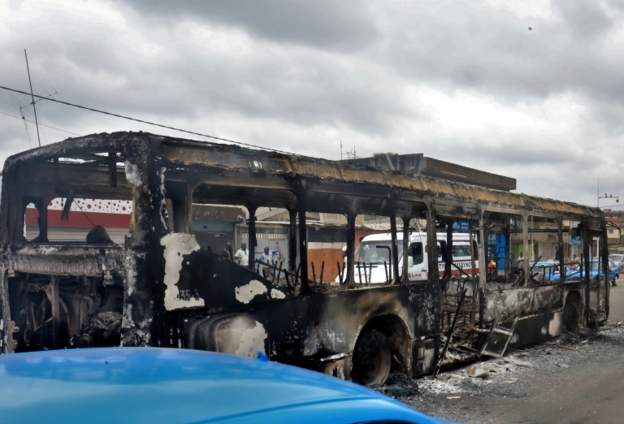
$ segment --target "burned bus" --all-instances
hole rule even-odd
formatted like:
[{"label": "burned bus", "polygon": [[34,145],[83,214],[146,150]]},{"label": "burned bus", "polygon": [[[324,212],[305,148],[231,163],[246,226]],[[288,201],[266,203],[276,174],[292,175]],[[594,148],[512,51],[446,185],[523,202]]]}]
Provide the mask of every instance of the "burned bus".
[{"label": "burned bus", "polygon": [[[599,325],[608,317],[607,247],[604,217],[599,209],[448,180],[355,164],[135,132],[118,132],[74,138],[17,154],[6,160],[3,173],[1,207],[0,331],[2,352],[94,346],[159,346],[210,350],[248,356],[264,353],[272,360],[308,367],[367,384],[381,383],[394,371],[416,376],[433,372],[436,367],[462,358],[503,355],[507,349],[537,343],[582,326]],[[123,202],[128,208],[124,234],[97,223],[82,234],[55,231],[51,221],[65,222],[85,215],[86,204]],[[370,234],[390,234],[373,255],[358,254],[363,239]],[[463,254],[479,266],[460,266],[454,262],[453,241],[461,231]],[[384,267],[384,281],[372,284],[364,277],[374,267]],[[423,273],[408,273],[409,265],[427,258]],[[413,234],[426,234],[418,247]]]}]

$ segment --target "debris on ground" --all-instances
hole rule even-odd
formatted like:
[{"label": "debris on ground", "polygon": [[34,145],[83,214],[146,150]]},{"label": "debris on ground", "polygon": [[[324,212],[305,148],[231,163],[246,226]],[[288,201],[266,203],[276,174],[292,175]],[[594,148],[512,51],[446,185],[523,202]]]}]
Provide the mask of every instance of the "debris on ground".
[{"label": "debris on ground", "polygon": [[459,369],[443,372],[436,378],[428,377],[412,380],[404,376],[387,384],[391,391],[386,393],[392,395],[422,411],[442,418],[464,422],[494,423],[505,422],[530,422],[520,420],[506,419],[514,413],[521,414],[523,410],[517,410],[510,402],[524,401],[528,399],[534,401],[540,392],[556,386],[558,381],[565,387],[571,371],[586,370],[592,367],[601,367],[596,362],[597,357],[603,357],[604,361],[609,363],[624,356],[624,326],[616,324],[604,327],[602,331],[578,334],[567,334],[553,341],[514,352],[505,357],[485,360]]},{"label": "debris on ground", "polygon": [[489,376],[489,371],[483,367],[477,366],[472,366],[467,369],[467,373],[470,377],[477,378],[487,379]]},{"label": "debris on ground", "polygon": [[430,377],[426,377],[418,380],[420,390],[427,393],[442,394],[455,394],[462,393],[464,390],[452,382],[439,377],[437,378]]},{"label": "debris on ground", "polygon": [[511,356],[503,358],[503,362],[512,364],[516,366],[529,368],[533,366],[530,362],[522,360],[517,357]]},{"label": "debris on ground", "polygon": [[397,398],[398,397],[404,397],[417,395],[419,393],[418,386],[419,381],[410,377],[404,373],[392,373],[389,377],[385,384],[375,388],[386,395]]}]

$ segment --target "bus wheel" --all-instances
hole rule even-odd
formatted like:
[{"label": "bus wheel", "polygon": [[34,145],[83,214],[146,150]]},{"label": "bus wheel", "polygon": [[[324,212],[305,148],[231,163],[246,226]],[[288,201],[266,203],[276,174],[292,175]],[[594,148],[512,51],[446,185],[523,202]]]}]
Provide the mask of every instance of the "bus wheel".
[{"label": "bus wheel", "polygon": [[581,299],[579,294],[575,292],[571,292],[568,296],[563,310],[563,320],[564,330],[568,332],[577,332],[580,326],[582,309],[581,304]]},{"label": "bus wheel", "polygon": [[392,358],[390,346],[386,336],[375,328],[363,331],[356,343],[353,355],[353,360],[352,377],[354,381],[364,385],[381,385],[386,381],[390,373],[392,362]]}]

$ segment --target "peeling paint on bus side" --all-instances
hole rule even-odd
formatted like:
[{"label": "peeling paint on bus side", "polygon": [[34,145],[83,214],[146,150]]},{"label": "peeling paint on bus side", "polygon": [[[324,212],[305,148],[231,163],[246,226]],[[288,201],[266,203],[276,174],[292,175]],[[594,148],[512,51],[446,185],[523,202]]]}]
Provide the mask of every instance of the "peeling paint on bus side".
[{"label": "peeling paint on bus side", "polygon": [[179,280],[183,262],[186,256],[201,249],[193,234],[179,233],[171,233],[161,238],[161,244],[164,248],[163,254],[165,261],[165,267],[164,284],[166,285],[164,302],[166,310],[170,311],[182,308],[200,307],[206,304],[203,299],[190,296],[186,298],[182,298],[177,285]]},{"label": "peeling paint on bus side", "polygon": [[285,299],[286,296],[284,292],[278,289],[272,288],[270,294],[271,298],[276,300]]},{"label": "peeling paint on bus side", "polygon": [[555,312],[552,318],[549,322],[548,327],[548,334],[552,337],[556,337],[560,335],[561,333],[561,326],[562,322],[561,319],[562,313],[560,312]]},{"label": "peeling paint on bus side", "polygon": [[257,296],[262,295],[267,293],[267,287],[261,282],[257,280],[251,280],[250,282],[242,286],[235,288],[235,296],[238,302],[245,304],[249,303]]},{"label": "peeling paint on bus side", "polygon": [[256,322],[254,327],[250,329],[244,329],[241,333],[239,340],[238,338],[239,345],[233,353],[240,356],[249,357],[254,357],[259,353],[265,353],[264,342],[267,337],[267,333],[264,327],[260,322]]}]

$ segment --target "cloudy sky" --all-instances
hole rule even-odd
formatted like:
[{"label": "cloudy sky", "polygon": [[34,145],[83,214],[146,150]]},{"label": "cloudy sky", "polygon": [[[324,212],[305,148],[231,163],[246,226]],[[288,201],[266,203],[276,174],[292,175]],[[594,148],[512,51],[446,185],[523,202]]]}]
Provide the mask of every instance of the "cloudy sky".
[{"label": "cloudy sky", "polygon": [[[339,143],[361,156],[383,151],[404,153],[417,152],[518,178],[518,191],[595,205],[598,179],[603,193],[624,194],[624,0],[552,0],[512,2],[505,0],[335,1],[241,0],[187,1],[183,7],[170,0],[104,1],[34,1],[0,0],[0,85],[28,89],[23,49],[28,48],[34,88],[37,93],[115,112],[288,151],[334,159],[340,158]],[[52,143],[73,135],[129,129],[161,130],[42,101],[37,103],[43,143]],[[32,113],[25,96],[0,91],[0,159],[36,144]],[[611,200],[601,200],[601,206],[615,203]]]}]

